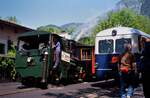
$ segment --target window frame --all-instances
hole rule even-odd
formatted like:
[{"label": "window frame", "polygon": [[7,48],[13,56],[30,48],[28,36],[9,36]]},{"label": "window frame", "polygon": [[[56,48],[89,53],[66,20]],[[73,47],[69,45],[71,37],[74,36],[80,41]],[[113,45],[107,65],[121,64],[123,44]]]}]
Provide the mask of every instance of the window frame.
[{"label": "window frame", "polygon": [[[102,39],[104,40],[99,40],[98,43],[98,52],[101,54],[112,54],[114,51],[114,40],[112,39]],[[101,52],[100,49],[100,41],[107,41],[105,40],[113,41],[111,43],[112,45],[111,50],[112,48],[111,52]]]},{"label": "window frame", "polygon": [[126,44],[131,44],[132,46],[132,38],[120,38],[118,39],[116,39],[115,42],[115,53],[122,53],[124,51],[117,51],[119,50],[123,50],[121,49],[117,49],[118,43],[117,45],[117,40],[121,40],[124,39],[124,40],[125,41],[125,39],[128,40],[131,40],[126,43],[124,41],[124,43],[120,44],[120,46],[121,44],[123,49],[125,47],[123,45]]},{"label": "window frame", "polygon": [[[5,55],[6,54],[6,44],[5,43],[0,42],[1,45],[3,45],[3,49],[2,50],[3,52],[1,52],[1,49],[0,49],[0,53],[1,55]],[[1,47],[0,48],[1,48]]]}]

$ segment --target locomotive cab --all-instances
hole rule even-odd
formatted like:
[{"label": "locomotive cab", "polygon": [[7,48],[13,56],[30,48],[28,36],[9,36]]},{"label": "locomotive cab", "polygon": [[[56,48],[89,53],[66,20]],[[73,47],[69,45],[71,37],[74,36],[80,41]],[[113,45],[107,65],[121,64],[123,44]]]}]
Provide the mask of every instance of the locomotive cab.
[{"label": "locomotive cab", "polygon": [[40,32],[35,31],[31,32],[28,32],[23,34],[18,37],[18,41],[16,57],[16,69],[18,73],[19,73],[22,78],[22,84],[25,85],[30,86],[34,85],[34,82],[41,82],[46,83],[47,81],[47,69],[50,64],[48,63],[51,63],[47,60],[50,56],[50,43],[49,45],[50,37],[50,33],[44,32]]}]

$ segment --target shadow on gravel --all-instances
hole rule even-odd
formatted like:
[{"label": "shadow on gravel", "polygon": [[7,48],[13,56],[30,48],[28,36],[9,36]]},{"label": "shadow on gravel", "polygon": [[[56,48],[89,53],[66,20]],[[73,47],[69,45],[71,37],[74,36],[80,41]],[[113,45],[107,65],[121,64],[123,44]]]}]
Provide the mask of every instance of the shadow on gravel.
[{"label": "shadow on gravel", "polygon": [[49,96],[51,98],[119,98],[119,88],[114,85],[114,82],[110,82],[110,81],[108,82],[102,83],[96,82],[98,83],[92,83],[91,86],[93,86],[89,88],[77,89],[73,91],[70,91],[65,93],[61,92],[57,93],[53,93],[49,92],[43,95],[44,96]]},{"label": "shadow on gravel", "polygon": [[[105,82],[98,81],[100,82],[90,83],[91,86],[86,88],[85,86],[85,88],[81,88],[79,89],[75,88],[72,90],[67,89],[65,90],[69,90],[68,91],[64,91],[65,89],[63,90],[58,91],[54,92],[48,92],[42,95],[45,96],[47,97],[45,98],[49,97],[47,98],[119,98],[119,88],[114,81],[103,81]],[[137,88],[139,89],[136,89],[136,93],[134,94],[133,98],[143,98],[142,91],[141,93],[141,88]]]},{"label": "shadow on gravel", "polygon": [[117,86],[118,86],[115,82],[114,80],[110,81],[105,80],[103,81],[101,83],[101,81],[94,83],[91,84],[92,87],[99,87],[104,89],[107,88],[105,89],[109,88],[113,88]]},{"label": "shadow on gravel", "polygon": [[32,86],[28,86],[20,84],[20,85],[17,86],[17,89],[24,89],[33,88],[37,88],[39,87]]},{"label": "shadow on gravel", "polygon": [[[92,93],[95,93],[101,89],[89,88],[85,88],[87,89],[78,89],[76,92],[72,91],[65,93],[47,93],[43,95],[45,96],[49,96],[51,98],[81,98],[79,97],[84,98],[89,98],[88,95]],[[96,98],[94,97],[89,97],[92,98]]]},{"label": "shadow on gravel", "polygon": [[71,95],[67,95],[63,93],[58,93],[60,94],[56,93],[58,94],[54,93],[47,93],[43,95],[48,96],[51,98],[76,98]]},{"label": "shadow on gravel", "polygon": [[98,96],[107,96],[107,98],[119,98],[119,87],[118,83],[115,83],[115,81],[109,81],[105,80],[107,81],[100,83],[102,82],[91,84],[92,87],[98,87],[104,91],[98,91],[101,93],[98,93]]},{"label": "shadow on gravel", "polygon": [[21,85],[21,86],[16,87],[19,89],[21,89],[32,88],[32,87],[25,86]]},{"label": "shadow on gravel", "polygon": [[14,81],[7,79],[2,80],[4,79],[0,79],[0,83],[5,83],[14,82]]}]

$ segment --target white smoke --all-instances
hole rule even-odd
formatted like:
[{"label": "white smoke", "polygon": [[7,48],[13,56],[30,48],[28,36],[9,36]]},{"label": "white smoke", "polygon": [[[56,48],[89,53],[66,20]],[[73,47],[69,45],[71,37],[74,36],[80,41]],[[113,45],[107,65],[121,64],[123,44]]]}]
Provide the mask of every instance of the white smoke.
[{"label": "white smoke", "polygon": [[80,27],[77,31],[78,32],[73,33],[72,38],[76,41],[77,41],[81,38],[89,36],[92,34],[92,29],[98,24],[99,18],[100,17],[96,17],[96,18],[90,20],[86,23],[85,23],[82,25]]}]

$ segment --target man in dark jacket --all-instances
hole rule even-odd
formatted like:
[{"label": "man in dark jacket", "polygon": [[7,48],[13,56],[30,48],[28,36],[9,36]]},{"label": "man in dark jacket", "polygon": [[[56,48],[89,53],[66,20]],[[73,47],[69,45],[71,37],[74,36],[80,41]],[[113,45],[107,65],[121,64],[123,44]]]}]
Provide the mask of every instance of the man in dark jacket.
[{"label": "man in dark jacket", "polygon": [[142,67],[141,72],[142,70],[142,77],[143,89],[145,98],[150,98],[150,76],[149,78],[150,74],[150,42],[145,42],[144,48],[142,52],[141,61]]}]

